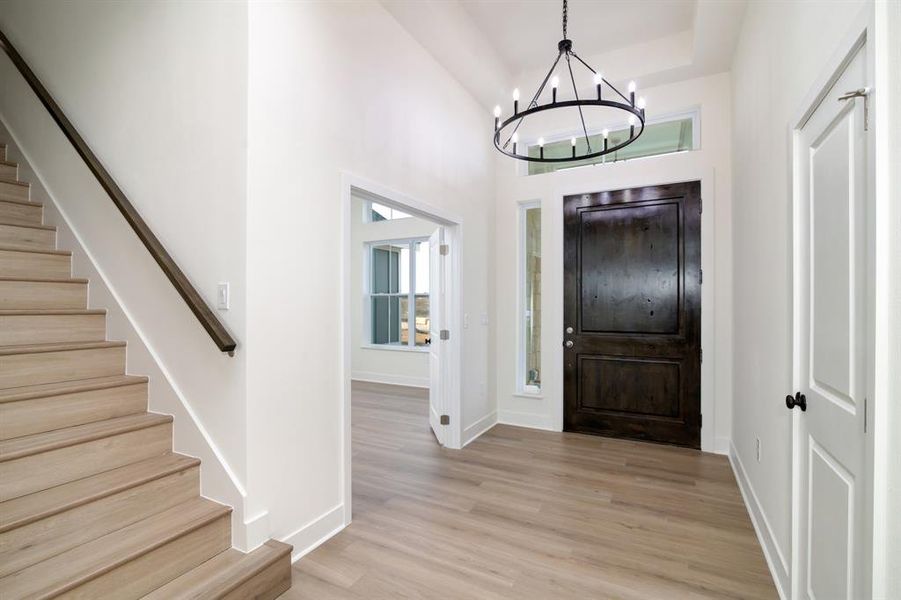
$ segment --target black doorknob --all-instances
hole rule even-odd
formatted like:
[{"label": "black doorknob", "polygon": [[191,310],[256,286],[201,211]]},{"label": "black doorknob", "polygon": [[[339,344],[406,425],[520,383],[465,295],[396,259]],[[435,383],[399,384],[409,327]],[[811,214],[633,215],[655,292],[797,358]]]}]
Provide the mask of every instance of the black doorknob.
[{"label": "black doorknob", "polygon": [[806,396],[799,391],[794,395],[796,396],[786,395],[785,402],[788,409],[792,409],[797,405],[802,411],[806,411],[807,407]]}]

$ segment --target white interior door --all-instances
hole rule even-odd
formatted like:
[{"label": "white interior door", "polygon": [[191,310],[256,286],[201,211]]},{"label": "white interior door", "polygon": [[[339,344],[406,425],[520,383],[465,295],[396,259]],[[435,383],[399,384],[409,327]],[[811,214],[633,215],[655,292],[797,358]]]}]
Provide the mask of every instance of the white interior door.
[{"label": "white interior door", "polygon": [[430,389],[429,397],[430,411],[430,424],[439,443],[446,446],[447,425],[442,423],[442,416],[448,415],[447,406],[447,387],[443,371],[444,349],[445,343],[441,338],[441,331],[446,328],[445,322],[446,308],[446,275],[445,256],[441,251],[444,240],[444,228],[438,228],[429,238],[430,265],[429,282],[429,332],[430,336],[429,355],[429,367]]},{"label": "white interior door", "polygon": [[865,96],[840,99],[842,95],[867,88],[866,45],[859,50],[797,136],[796,159],[798,254],[795,275],[798,279],[796,309],[798,339],[796,344],[799,391],[806,398],[806,412],[795,407],[796,456],[794,512],[798,521],[797,587],[801,598],[834,599],[864,599],[868,572],[866,564],[866,437],[868,262],[867,224],[868,200],[867,136],[873,132],[865,132]]}]

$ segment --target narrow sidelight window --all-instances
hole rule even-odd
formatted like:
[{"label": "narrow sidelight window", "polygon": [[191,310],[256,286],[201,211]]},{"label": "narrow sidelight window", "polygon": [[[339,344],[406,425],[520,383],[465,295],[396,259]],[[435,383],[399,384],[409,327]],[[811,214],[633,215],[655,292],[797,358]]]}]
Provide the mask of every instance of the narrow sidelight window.
[{"label": "narrow sidelight window", "polygon": [[517,390],[526,393],[539,393],[541,382],[541,212],[539,203],[520,204],[519,230],[520,234],[520,259],[519,314],[520,340]]}]

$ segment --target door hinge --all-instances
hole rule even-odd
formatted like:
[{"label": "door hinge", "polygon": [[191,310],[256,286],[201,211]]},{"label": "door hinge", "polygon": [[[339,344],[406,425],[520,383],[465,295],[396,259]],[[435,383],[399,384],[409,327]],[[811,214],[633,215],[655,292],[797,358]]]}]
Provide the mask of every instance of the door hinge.
[{"label": "door hinge", "polygon": [[700,361],[702,364],[703,360],[703,350],[701,347],[700,352]]},{"label": "door hinge", "polygon": [[440,424],[443,425],[449,425],[449,415],[440,415]]},{"label": "door hinge", "polygon": [[450,334],[449,330],[440,330],[440,339],[443,340],[449,340],[450,336]]},{"label": "door hinge", "polygon": [[439,251],[440,255],[445,256],[449,254],[449,245],[447,244],[441,244],[439,248]]},{"label": "door hinge", "polygon": [[699,269],[699,284],[703,284],[703,269]]}]

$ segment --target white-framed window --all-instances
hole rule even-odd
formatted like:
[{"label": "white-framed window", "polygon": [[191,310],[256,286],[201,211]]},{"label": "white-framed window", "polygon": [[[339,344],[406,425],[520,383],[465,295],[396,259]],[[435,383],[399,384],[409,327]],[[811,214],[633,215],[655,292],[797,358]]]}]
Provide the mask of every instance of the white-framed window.
[{"label": "white-framed window", "polygon": [[384,204],[371,200],[365,200],[363,203],[363,215],[362,219],[364,223],[370,223],[375,222],[408,218],[413,216],[404,212]]},{"label": "white-framed window", "polygon": [[531,394],[540,394],[541,378],[541,208],[539,202],[528,202],[519,204],[518,227],[519,231],[518,324],[519,332],[517,378],[516,388],[520,393]]},{"label": "white-framed window", "polygon": [[[636,141],[613,153],[604,156],[583,160],[560,163],[528,163],[527,174],[534,175],[577,167],[695,150],[700,148],[700,112],[698,108],[687,111],[659,116],[647,119],[644,132]],[[556,157],[564,158],[570,156],[572,151],[571,138],[575,135],[577,155],[588,153],[587,143],[581,132],[568,132],[567,134],[548,138],[544,145],[544,155],[549,158]],[[631,132],[626,121],[608,126],[608,146],[614,146],[626,140]],[[603,148],[603,128],[590,130],[588,136],[592,149]],[[528,155],[536,157],[541,153],[536,141],[528,146]]]},{"label": "white-framed window", "polygon": [[366,295],[364,305],[364,327],[368,334],[368,344],[393,349],[425,350],[430,343],[429,279],[429,239],[413,238],[367,243],[365,249],[366,255],[364,276]]}]

